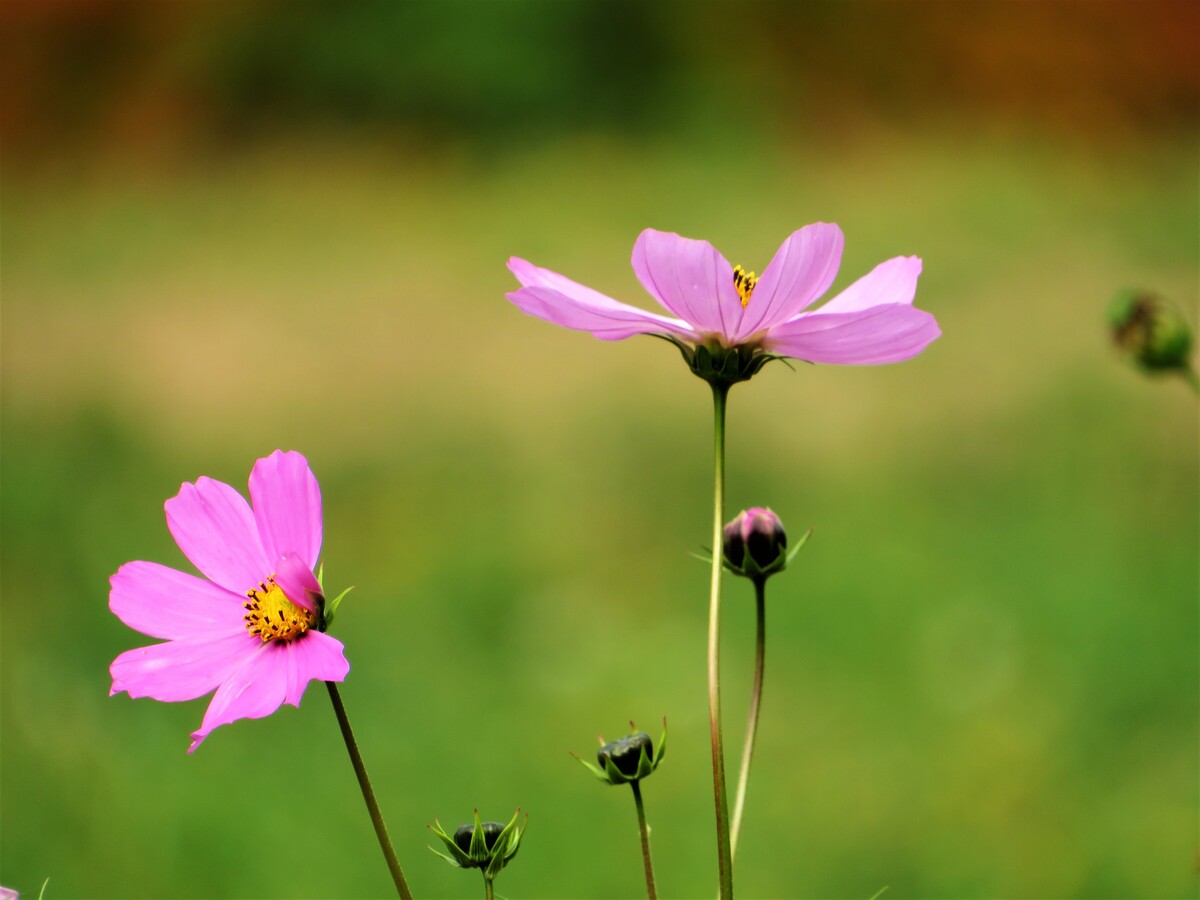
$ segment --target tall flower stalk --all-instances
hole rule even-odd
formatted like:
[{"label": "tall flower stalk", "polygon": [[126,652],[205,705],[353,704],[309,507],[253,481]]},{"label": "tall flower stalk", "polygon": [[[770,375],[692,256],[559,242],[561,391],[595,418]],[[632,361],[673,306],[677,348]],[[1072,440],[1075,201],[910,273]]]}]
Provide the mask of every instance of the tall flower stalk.
[{"label": "tall flower stalk", "polygon": [[722,557],[716,549],[722,545],[725,489],[725,430],[728,393],[731,385],[713,380],[711,384],[713,396],[714,432],[713,554],[710,589],[708,647],[708,691],[713,780],[720,898],[733,898],[732,847],[731,843],[722,730],[720,684],[720,613]]},{"label": "tall flower stalk", "polygon": [[413,900],[413,895],[409,887],[397,857],[368,775],[339,692],[334,682],[325,682],[347,750],[381,849],[399,897],[403,900]]},{"label": "tall flower stalk", "polygon": [[754,672],[745,738],[732,817],[731,832],[731,858],[735,857],[740,833],[748,787],[750,770],[755,748],[757,730],[760,714],[765,662],[765,580],[755,581],[756,607],[756,628]]},{"label": "tall flower stalk", "polygon": [[734,573],[752,581],[755,591],[756,619],[755,660],[747,725],[732,816],[731,837],[731,855],[735,858],[745,805],[761,710],[765,665],[766,628],[765,621],[765,585],[770,576],[783,570],[806,543],[812,532],[808,530],[792,550],[788,552],[786,532],[778,516],[770,508],[754,507],[740,513],[724,527],[722,553],[724,566]]}]

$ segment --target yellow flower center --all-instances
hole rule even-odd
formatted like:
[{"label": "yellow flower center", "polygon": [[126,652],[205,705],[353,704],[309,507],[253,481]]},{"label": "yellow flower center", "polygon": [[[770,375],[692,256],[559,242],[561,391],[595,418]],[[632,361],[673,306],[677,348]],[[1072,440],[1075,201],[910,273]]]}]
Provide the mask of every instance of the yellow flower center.
[{"label": "yellow flower center", "polygon": [[275,584],[273,575],[257,587],[247,592],[250,601],[243,605],[247,612],[244,617],[248,632],[261,638],[264,643],[271,641],[290,641],[299,637],[315,624],[315,614],[310,611],[291,602],[280,588]]},{"label": "yellow flower center", "polygon": [[757,275],[753,272],[747,272],[739,265],[734,267],[734,285],[740,297],[743,308],[747,306],[758,280]]}]

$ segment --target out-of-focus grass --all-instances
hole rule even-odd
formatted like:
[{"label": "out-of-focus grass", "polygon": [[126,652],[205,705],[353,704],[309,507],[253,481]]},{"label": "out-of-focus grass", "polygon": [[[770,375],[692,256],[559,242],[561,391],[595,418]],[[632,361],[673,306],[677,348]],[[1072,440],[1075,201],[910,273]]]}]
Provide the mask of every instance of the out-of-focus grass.
[{"label": "out-of-focus grass", "polygon": [[[112,168],[12,181],[4,199],[2,882],[31,892],[50,875],[50,896],[372,896],[389,888],[323,692],[311,689],[302,708],[219,730],[193,758],[183,752],[205,705],[107,699],[109,660],[142,641],[106,611],[106,577],[137,557],[187,567],[165,530],[160,503],[200,473],[243,485],[253,459],[279,446],[306,451],[325,491],[327,584],[357,584],[335,626],[353,664],[344,694],[409,878],[421,896],[468,896],[479,886],[426,851],[424,824],[530,810],[530,837],[500,885],[507,896],[632,896],[641,889],[633,811],[625,792],[603,790],[567,757],[634,720],[652,732],[669,715],[672,752],[645,789],[663,895],[705,896],[715,888],[704,683],[705,569],[686,554],[706,542],[710,444],[708,395],[668,346],[646,339],[609,345],[524,317],[504,301],[507,255],[519,254],[630,301],[645,303],[626,261],[636,232],[647,225],[711,239],[735,261],[760,270],[787,232],[811,220],[838,220],[848,236],[840,287],[888,256],[915,252],[926,259],[918,303],[937,314],[946,336],[915,362],[876,370],[774,366],[732,394],[729,505],[772,504],[795,533],[818,529],[793,569],[770,583],[768,690],[737,881],[746,896],[946,896],[1187,896],[1195,890],[1197,775],[1196,405],[1181,384],[1144,382],[1110,356],[1101,315],[1114,288],[1143,283],[1196,308],[1195,145],[1111,148],[973,142],[953,134],[827,150],[736,143],[717,149],[581,138],[487,162],[470,155],[374,154],[331,143],[145,172]],[[754,623],[745,585],[727,584],[725,716],[732,759],[741,738]]]}]

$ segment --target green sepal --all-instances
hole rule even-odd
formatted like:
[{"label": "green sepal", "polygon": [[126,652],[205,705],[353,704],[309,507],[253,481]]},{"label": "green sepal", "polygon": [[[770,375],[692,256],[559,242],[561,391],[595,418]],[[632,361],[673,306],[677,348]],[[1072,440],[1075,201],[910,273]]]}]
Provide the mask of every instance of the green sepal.
[{"label": "green sepal", "polygon": [[658,747],[656,749],[652,765],[652,771],[656,770],[665,755],[665,749],[667,741],[667,720],[664,715],[663,722],[663,730]]},{"label": "green sepal", "polygon": [[338,608],[347,594],[356,587],[352,585],[343,590],[340,594],[331,601],[327,602],[324,615],[324,619],[326,627],[332,622]]},{"label": "green sepal", "polygon": [[811,526],[804,534],[797,543],[788,553],[786,559],[786,564],[790,564],[794,558],[807,542],[814,530]]},{"label": "green sepal", "polygon": [[432,847],[428,849],[457,867],[466,868],[471,861],[469,857],[460,850],[454,842],[452,837],[446,834],[440,825],[439,821],[435,819],[435,825],[426,826],[447,846],[453,856],[448,856]]},{"label": "green sepal", "polygon": [[597,765],[572,753],[572,757],[590,771],[593,775],[606,784],[612,784],[606,772]]},{"label": "green sepal", "polygon": [[[491,858],[484,872],[484,877],[489,881],[494,880],[499,873],[517,854],[524,831],[516,825],[520,814],[520,809],[518,809],[497,838],[493,846]],[[476,834],[480,833],[481,829],[477,825]]]},{"label": "green sepal", "polygon": [[324,593],[323,582],[323,559],[318,564],[315,574],[315,576],[321,589],[322,593]]},{"label": "green sepal", "polygon": [[468,852],[469,856],[473,862],[481,862],[487,860],[488,856],[488,852],[486,846],[486,838],[484,834],[478,810],[477,808],[474,812],[474,826]]}]

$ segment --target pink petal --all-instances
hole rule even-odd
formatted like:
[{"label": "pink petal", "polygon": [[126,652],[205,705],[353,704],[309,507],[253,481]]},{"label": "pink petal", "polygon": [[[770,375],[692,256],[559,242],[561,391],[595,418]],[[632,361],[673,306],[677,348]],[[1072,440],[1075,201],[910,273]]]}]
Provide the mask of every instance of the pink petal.
[{"label": "pink petal", "polygon": [[922,270],[922,261],[918,256],[892,258],[878,265],[872,271],[860,278],[832,299],[820,307],[819,313],[846,313],[886,304],[911,304],[914,298],[918,279]]},{"label": "pink petal", "polygon": [[275,582],[291,602],[315,613],[323,596],[320,585],[316,578],[305,562],[295,554],[286,554],[274,565]]},{"label": "pink petal", "polygon": [[590,332],[599,339],[616,340],[644,333],[665,333],[691,340],[698,336],[687,323],[677,319],[649,312],[616,300],[550,270],[538,267],[522,259],[513,257],[507,265],[525,289],[508,294],[507,298],[525,312],[559,325]]},{"label": "pink petal", "polygon": [[122,653],[109,667],[113,680],[110,696],[124,691],[134,698],[147,697],[166,702],[190,700],[211,692],[251,655],[262,642],[250,635],[242,628],[239,632],[225,635],[182,639],[135,649]]},{"label": "pink petal", "polygon": [[275,711],[284,702],[288,685],[288,656],[286,643],[256,641],[259,646],[223,679],[207,709],[200,728],[191,735],[193,741],[188,750],[193,753],[213,729],[243,718],[262,718]]},{"label": "pink petal", "polygon": [[803,313],[790,321],[772,328],[765,343],[768,350],[792,357],[818,363],[850,365],[871,365],[902,361],[918,354],[941,334],[935,318],[929,313],[906,304],[899,303],[873,307],[862,311],[846,313]]},{"label": "pink petal", "polygon": [[178,495],[165,503],[168,528],[182,551],[198,570],[212,581],[236,594],[241,594],[255,586],[270,574],[269,565],[250,506],[238,492],[227,484],[203,476],[193,484],[184,482]]},{"label": "pink petal", "polygon": [[797,314],[823,295],[832,283],[839,269],[844,242],[843,234],[837,224],[815,223],[796,231],[784,241],[760,277],[746,308],[737,333],[737,340],[741,341]]},{"label": "pink petal", "polygon": [[256,462],[249,479],[249,485],[254,517],[267,561],[275,560],[287,553],[298,553],[310,570],[316,566],[322,542],[322,504],[319,486],[304,456],[297,452],[276,450],[271,455]]},{"label": "pink petal", "polygon": [[345,659],[343,644],[327,634],[310,630],[300,639],[286,644],[289,657],[288,680],[285,702],[297,707],[308,684],[312,680],[342,682],[349,672],[349,662]]},{"label": "pink petal", "polygon": [[135,561],[124,565],[111,577],[110,609],[129,627],[155,638],[174,639],[234,633],[243,627],[245,596],[234,594],[204,579],[151,562]]},{"label": "pink petal", "polygon": [[733,338],[743,315],[740,298],[733,281],[733,269],[727,260],[708,242],[684,238],[677,234],[647,229],[640,234],[634,247],[631,263],[642,286],[667,309],[687,322],[696,331]]}]

